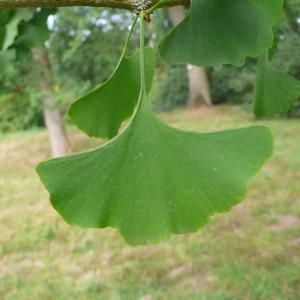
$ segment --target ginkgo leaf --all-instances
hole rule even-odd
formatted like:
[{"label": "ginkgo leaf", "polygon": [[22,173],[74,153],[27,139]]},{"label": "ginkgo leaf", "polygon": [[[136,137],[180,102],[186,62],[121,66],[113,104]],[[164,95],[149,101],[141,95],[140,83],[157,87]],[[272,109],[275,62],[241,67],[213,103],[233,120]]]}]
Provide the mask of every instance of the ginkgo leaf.
[{"label": "ginkgo leaf", "polygon": [[269,129],[259,126],[213,133],[200,133],[186,132],[166,126],[155,116],[146,102],[141,101],[133,119],[124,131],[105,145],[95,150],[43,162],[36,168],[41,180],[50,193],[52,204],[68,223],[86,227],[98,228],[111,227],[117,228],[129,244],[136,245],[154,243],[166,238],[170,235],[193,232],[208,222],[209,216],[227,211],[245,197],[246,185],[272,153],[272,137]]},{"label": "ginkgo leaf", "polygon": [[167,35],[160,45],[160,50],[161,54],[165,59],[174,63],[188,63],[203,66],[214,66],[220,64],[231,64],[239,66],[244,65],[246,57],[258,57],[266,49],[272,47],[273,37],[273,33],[272,29],[282,15],[283,0],[196,0],[192,0],[191,8],[186,18]]},{"label": "ginkgo leaf", "polygon": [[272,66],[269,59],[267,50],[258,60],[258,65],[256,83],[254,96],[253,103],[253,108],[255,115],[260,117],[265,116],[272,116],[276,114],[287,112],[291,107],[292,103],[300,97],[300,81],[293,77],[287,74],[277,70]]},{"label": "ginkgo leaf", "polygon": [[[123,57],[111,77],[103,84],[98,87],[90,93],[76,101],[71,107],[69,111],[70,118],[77,126],[89,136],[94,137],[111,138],[117,135],[119,129],[123,121],[132,115],[140,94],[140,71],[139,50],[134,55],[128,58]],[[145,63],[145,72],[147,89],[150,90],[151,85],[154,74],[156,62],[155,54],[153,48],[145,48],[145,52],[147,59]]]}]

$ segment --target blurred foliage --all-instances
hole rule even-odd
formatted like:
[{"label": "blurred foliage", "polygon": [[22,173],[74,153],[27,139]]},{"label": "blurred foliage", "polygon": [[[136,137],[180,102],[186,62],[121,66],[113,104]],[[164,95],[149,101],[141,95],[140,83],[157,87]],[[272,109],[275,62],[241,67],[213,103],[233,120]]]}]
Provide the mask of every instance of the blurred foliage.
[{"label": "blurred foliage", "polygon": [[157,77],[153,85],[153,89],[150,96],[153,103],[154,109],[158,112],[165,111],[169,111],[177,107],[183,107],[188,96],[188,84],[187,71],[186,66],[182,65],[172,65],[170,66],[164,66],[165,68],[164,72],[158,72]]},{"label": "blurred foliage", "polygon": [[26,129],[35,126],[43,124],[42,113],[40,106],[35,104],[27,94],[13,93],[0,96],[0,107],[1,105],[0,114],[0,133],[7,133]]},{"label": "blurred foliage", "polygon": [[47,27],[47,20],[49,15],[57,11],[54,9],[36,9],[18,9],[0,12],[1,23],[0,38],[0,101],[1,105],[0,116],[0,132],[4,133],[27,129],[28,128],[43,125],[42,105],[41,98],[37,101],[36,96],[39,92],[36,87],[35,67],[33,63],[31,52],[32,48],[43,46],[46,40],[49,39],[49,31]]},{"label": "blurred foliage", "polygon": [[211,88],[212,98],[215,104],[229,102],[237,104],[246,103],[250,103],[252,95],[253,89],[253,85],[255,81],[256,73],[256,64],[255,60],[248,60],[245,67],[239,68],[229,65],[219,66],[210,70],[209,73]]}]

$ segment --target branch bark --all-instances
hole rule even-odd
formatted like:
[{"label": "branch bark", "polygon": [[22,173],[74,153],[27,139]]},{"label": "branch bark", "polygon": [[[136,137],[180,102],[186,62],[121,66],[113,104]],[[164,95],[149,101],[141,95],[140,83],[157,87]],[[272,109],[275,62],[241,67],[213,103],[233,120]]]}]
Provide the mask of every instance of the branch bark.
[{"label": "branch bark", "polygon": [[[39,7],[52,8],[56,7],[79,6],[83,6],[104,7],[117,8],[121,9],[134,10],[135,8],[135,4],[139,1],[135,0],[0,0],[0,9],[9,9],[31,7]],[[188,5],[191,0],[171,0],[166,6]],[[151,0],[152,4],[156,4],[159,0]]]}]

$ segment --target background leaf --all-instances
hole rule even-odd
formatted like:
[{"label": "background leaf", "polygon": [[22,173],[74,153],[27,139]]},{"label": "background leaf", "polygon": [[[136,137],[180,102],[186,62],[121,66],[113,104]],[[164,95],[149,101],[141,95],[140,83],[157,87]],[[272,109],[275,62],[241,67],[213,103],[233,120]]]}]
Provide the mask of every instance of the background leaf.
[{"label": "background leaf", "polygon": [[174,63],[188,63],[201,66],[214,66],[220,64],[231,64],[239,66],[244,65],[246,57],[257,57],[266,49],[272,47],[273,37],[273,33],[272,29],[281,17],[282,13],[283,0],[228,0],[224,1],[216,0],[192,0],[192,4],[189,12],[186,18],[166,36],[160,45],[160,50],[161,54],[165,59]]},{"label": "background leaf", "polygon": [[258,60],[258,64],[256,84],[253,102],[253,110],[256,116],[272,116],[279,113],[288,112],[291,107],[291,104],[300,97],[300,81],[293,77],[289,75],[274,69],[269,61],[267,50]]},{"label": "background leaf", "polygon": [[[103,84],[98,87],[90,93],[76,101],[70,108],[69,114],[73,122],[83,131],[89,136],[94,137],[112,138],[117,134],[122,122],[126,119],[131,116],[138,100],[140,91],[140,81],[139,50],[131,57],[122,59],[111,77]],[[154,74],[156,62],[154,50],[150,48],[145,49],[147,59],[145,63],[146,81],[147,89],[150,90],[151,85]]]}]

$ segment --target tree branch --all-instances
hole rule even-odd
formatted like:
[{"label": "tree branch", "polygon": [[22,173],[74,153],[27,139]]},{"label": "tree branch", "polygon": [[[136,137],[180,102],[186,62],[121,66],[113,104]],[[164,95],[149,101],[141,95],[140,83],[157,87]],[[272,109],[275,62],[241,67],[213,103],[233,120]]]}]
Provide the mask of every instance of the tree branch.
[{"label": "tree branch", "polygon": [[[16,8],[35,7],[39,7],[52,8],[56,7],[77,6],[85,6],[104,7],[117,8],[130,10],[134,10],[135,4],[139,1],[135,0],[0,0],[0,9],[11,9]],[[168,6],[185,5],[189,5],[190,0],[170,0],[167,5]],[[154,4],[160,0],[150,0]]]}]

